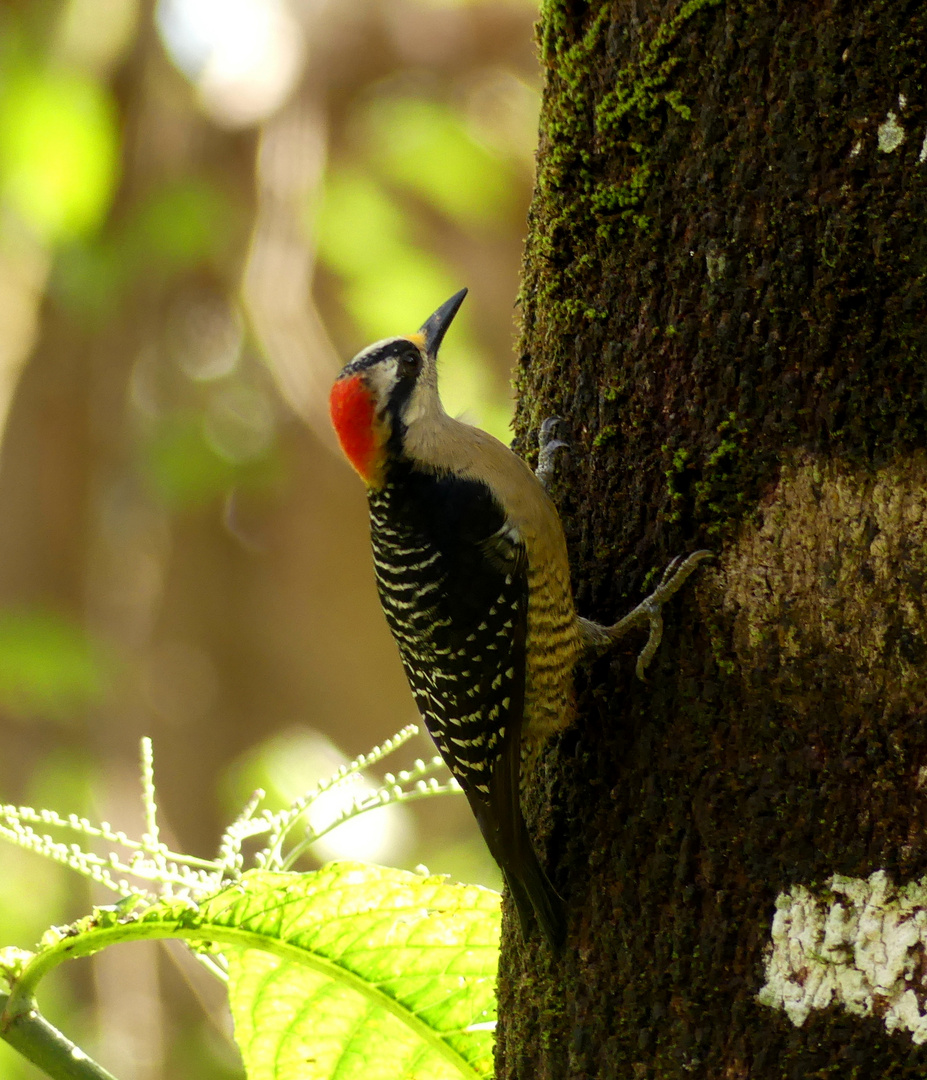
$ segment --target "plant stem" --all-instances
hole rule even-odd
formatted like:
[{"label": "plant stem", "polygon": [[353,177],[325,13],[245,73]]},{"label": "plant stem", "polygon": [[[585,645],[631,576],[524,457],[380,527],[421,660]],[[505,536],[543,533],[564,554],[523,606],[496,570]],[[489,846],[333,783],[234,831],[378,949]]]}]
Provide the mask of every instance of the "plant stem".
[{"label": "plant stem", "polygon": [[0,1036],[26,1058],[41,1069],[53,1080],[116,1080],[111,1074],[93,1061],[74,1043],[45,1019],[35,1006],[27,1012],[10,1017],[3,1015],[9,996],[0,993]]}]

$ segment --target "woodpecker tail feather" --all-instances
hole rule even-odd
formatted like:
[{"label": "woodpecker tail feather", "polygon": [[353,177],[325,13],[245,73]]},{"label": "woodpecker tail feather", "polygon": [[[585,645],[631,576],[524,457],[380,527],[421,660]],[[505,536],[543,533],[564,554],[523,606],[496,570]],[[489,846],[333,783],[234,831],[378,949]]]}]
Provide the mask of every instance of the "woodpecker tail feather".
[{"label": "woodpecker tail feather", "polygon": [[532,911],[551,948],[557,951],[562,945],[566,935],[566,919],[564,902],[554,888],[538,859],[524,823],[522,822],[522,842],[519,846],[519,865],[515,866],[509,857],[502,866],[504,876],[519,915],[523,937],[526,941]]},{"label": "woodpecker tail feather", "polygon": [[[552,949],[557,950],[562,945],[566,935],[565,905],[540,863],[519,805],[512,800],[503,814],[483,798],[470,796],[470,803],[490,852],[500,867],[516,907],[525,941],[533,912]],[[493,785],[498,795],[500,785]]]}]

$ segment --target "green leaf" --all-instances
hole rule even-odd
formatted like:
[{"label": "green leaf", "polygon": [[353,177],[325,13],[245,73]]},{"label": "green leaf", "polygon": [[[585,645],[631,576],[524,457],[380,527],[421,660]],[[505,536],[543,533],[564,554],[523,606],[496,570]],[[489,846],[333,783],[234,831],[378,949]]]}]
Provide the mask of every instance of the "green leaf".
[{"label": "green leaf", "polygon": [[232,885],[211,896],[157,901],[140,910],[124,904],[100,908],[70,927],[49,929],[34,957],[6,963],[4,973],[12,988],[4,1019],[9,1025],[34,1013],[36,988],[42,977],[60,963],[120,942],[179,938],[210,952],[221,951],[229,961],[229,992],[237,1039],[250,1080],[469,1080],[491,1076],[500,914],[499,895],[482,887],[453,884],[443,878],[354,863],[333,863],[313,873],[249,871]]},{"label": "green leaf", "polygon": [[192,177],[163,183],[140,195],[124,215],[100,236],[64,246],[56,262],[54,282],[55,293],[67,304],[73,316],[83,319],[111,317],[120,303],[127,303],[126,291],[141,282],[147,290],[155,287],[156,280],[203,266],[219,266],[229,259],[230,237],[237,235],[239,223],[229,199],[218,187]]},{"label": "green leaf", "polygon": [[296,950],[291,960],[252,949],[224,950],[230,961],[230,994],[236,1030],[250,1080],[319,1080],[336,1076],[341,1080],[436,1080],[491,1076],[499,922],[499,896],[488,890],[397,870],[339,862],[310,875],[261,874],[261,890],[273,883],[274,905],[256,895],[254,916],[246,920],[263,934],[280,940]]}]

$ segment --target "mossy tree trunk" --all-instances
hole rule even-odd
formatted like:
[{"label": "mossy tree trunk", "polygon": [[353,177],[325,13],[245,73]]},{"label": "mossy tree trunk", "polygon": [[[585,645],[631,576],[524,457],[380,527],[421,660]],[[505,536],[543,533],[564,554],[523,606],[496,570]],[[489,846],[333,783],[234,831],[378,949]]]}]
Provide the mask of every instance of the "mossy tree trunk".
[{"label": "mossy tree trunk", "polygon": [[520,419],[524,450],[545,415],[567,417],[572,447],[554,487],[571,543],[579,610],[610,622],[635,604],[670,557],[705,546],[719,552],[667,610],[667,632],[645,685],[633,679],[632,645],[579,671],[577,724],[552,743],[535,783],[537,829],[554,879],[571,906],[569,942],[559,957],[534,940],[526,948],[508,919],[500,975],[498,1078],[636,1078],[924,1077],[927,1063],[927,747],[927,7],[920,3],[726,4],[716,0],[548,1],[542,13],[540,44],[546,75],[537,181],[525,265]]}]

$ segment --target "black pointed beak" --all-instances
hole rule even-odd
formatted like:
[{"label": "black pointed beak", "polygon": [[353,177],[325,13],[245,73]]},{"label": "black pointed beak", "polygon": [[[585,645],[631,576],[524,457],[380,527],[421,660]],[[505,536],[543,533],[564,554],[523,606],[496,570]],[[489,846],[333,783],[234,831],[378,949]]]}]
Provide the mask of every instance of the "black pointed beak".
[{"label": "black pointed beak", "polygon": [[434,312],[421,327],[419,331],[423,336],[427,354],[432,358],[436,357],[438,350],[449,327],[469,290],[465,288],[455,294]]}]

